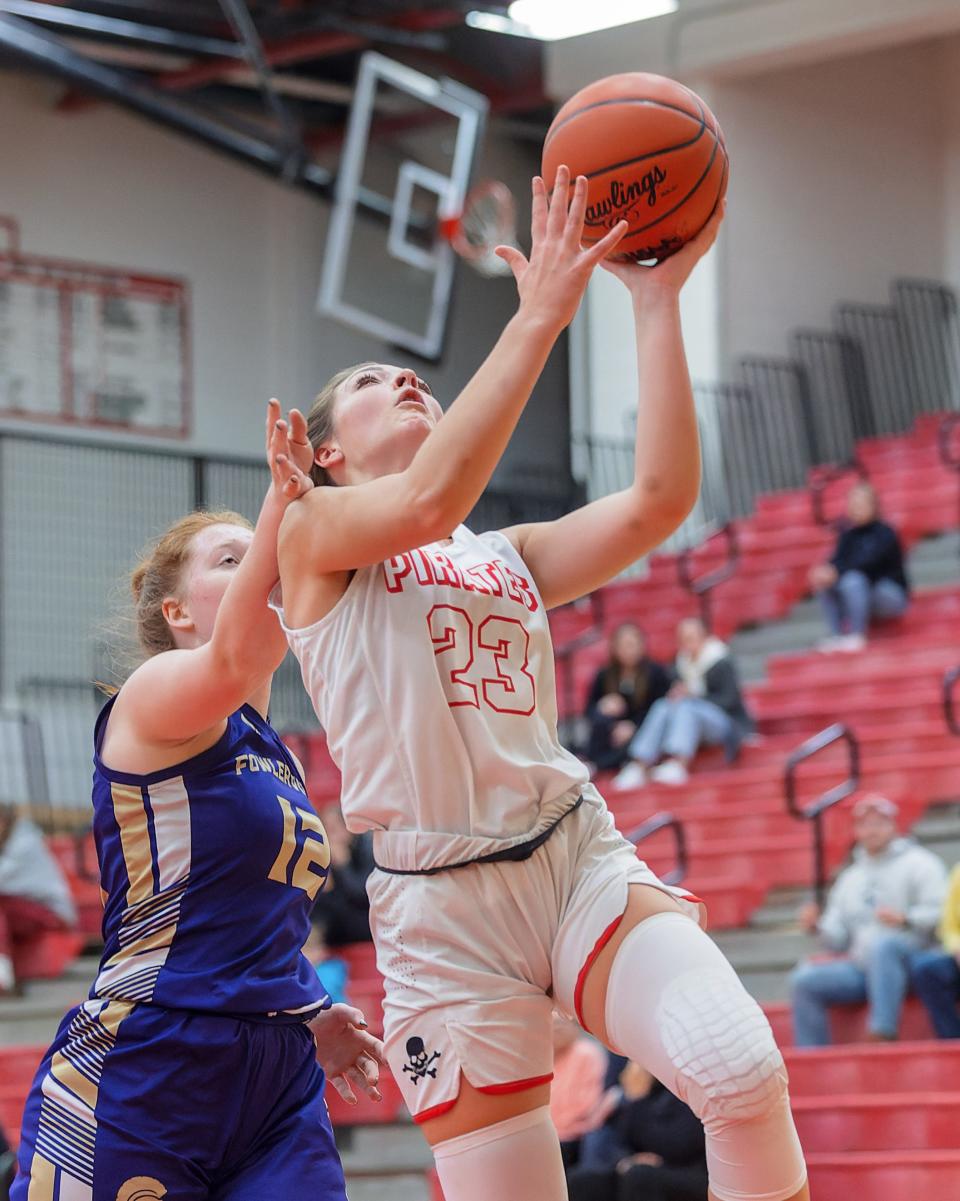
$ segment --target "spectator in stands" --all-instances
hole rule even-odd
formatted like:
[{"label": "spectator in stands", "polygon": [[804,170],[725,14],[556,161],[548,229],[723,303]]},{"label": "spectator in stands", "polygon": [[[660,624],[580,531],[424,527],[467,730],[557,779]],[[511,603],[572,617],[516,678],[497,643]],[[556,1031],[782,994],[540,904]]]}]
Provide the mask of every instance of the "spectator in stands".
[{"label": "spectator in stands", "polygon": [[791,979],[794,1031],[796,1046],[822,1046],[830,1043],[829,1006],[869,1003],[869,1036],[876,1040],[895,1040],[914,958],[931,943],[940,912],[945,886],[945,867],[937,857],[908,838],[897,836],[897,805],[878,793],[869,793],[856,802],[853,812],[853,829],[856,842],[852,864],[838,874],[822,916],[813,902],[801,913],[801,923],[810,933],[817,933],[826,949],[838,954],[827,960],[808,959],[796,968]]},{"label": "spectator in stands", "polygon": [[634,623],[624,623],[615,630],[610,639],[608,662],[597,672],[588,701],[585,716],[589,726],[589,735],[585,753],[587,761],[597,771],[620,769],[628,757],[628,745],[654,703],[665,696],[670,686],[670,678],[666,669],[647,656],[645,635]]},{"label": "spectator in stands", "polygon": [[960,863],[951,873],[942,911],[939,932],[942,946],[918,954],[913,961],[912,980],[914,989],[926,1008],[937,1036],[941,1038],[960,1038],[960,938]]},{"label": "spectator in stands", "polygon": [[580,1162],[567,1171],[569,1201],[707,1201],[708,1182],[703,1129],[691,1110],[641,1067],[631,1061],[621,1072],[619,1094],[613,1098],[613,1109],[604,1126],[583,1139]]},{"label": "spectator in stands", "polygon": [[909,589],[900,542],[895,530],[879,518],[878,501],[874,490],[868,483],[857,483],[847,497],[847,518],[830,562],[812,567],[809,577],[811,587],[817,592],[830,630],[830,637],[821,642],[819,649],[826,651],[859,651],[865,647],[868,624],[871,618],[886,619],[903,615],[908,605]]},{"label": "spectator in stands", "polygon": [[331,860],[326,885],[316,899],[313,919],[323,925],[327,946],[337,948],[351,943],[370,940],[369,905],[366,889],[367,880],[374,866],[370,835],[351,835],[346,828],[338,805],[330,805],[321,813],[330,848]]},{"label": "spectator in stands", "polygon": [[326,931],[323,921],[314,913],[311,920],[311,931],[303,947],[303,953],[314,967],[322,985],[334,1004],[339,1003],[348,1003],[347,991],[349,972],[347,961],[332,953],[326,938]]},{"label": "spectator in stands", "polygon": [[752,731],[753,724],[741,694],[735,665],[728,647],[719,639],[710,635],[701,619],[687,618],[678,625],[678,652],[675,663],[674,681],[667,695],[654,703],[628,748],[629,760],[614,779],[613,787],[617,789],[637,788],[646,783],[648,771],[651,779],[660,783],[681,784],[687,780],[689,765],[701,745],[724,745],[728,760],[735,758],[744,737]]},{"label": "spectator in stands", "polygon": [[48,848],[38,827],[18,814],[13,806],[4,806],[0,811],[0,996],[15,990],[14,944],[27,943],[46,932],[69,929],[76,925],[77,916],[68,884],[58,863]]},{"label": "spectator in stands", "polygon": [[564,1166],[570,1166],[577,1161],[581,1140],[585,1134],[601,1125],[608,1112],[602,1108],[608,1056],[604,1048],[584,1033],[579,1025],[555,1010],[553,1020],[554,1064],[550,1100],[551,1117],[559,1135]]}]

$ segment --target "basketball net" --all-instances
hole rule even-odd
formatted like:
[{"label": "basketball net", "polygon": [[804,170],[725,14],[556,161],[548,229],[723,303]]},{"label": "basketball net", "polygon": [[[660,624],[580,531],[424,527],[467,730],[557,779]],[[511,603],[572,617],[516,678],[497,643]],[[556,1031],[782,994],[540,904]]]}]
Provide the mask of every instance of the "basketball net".
[{"label": "basketball net", "polygon": [[490,278],[512,274],[509,265],[494,253],[498,245],[517,245],[516,208],[512,194],[507,186],[499,181],[491,180],[479,183],[468,193],[461,213],[441,218],[439,228],[441,235],[449,241],[455,252],[480,274]]}]

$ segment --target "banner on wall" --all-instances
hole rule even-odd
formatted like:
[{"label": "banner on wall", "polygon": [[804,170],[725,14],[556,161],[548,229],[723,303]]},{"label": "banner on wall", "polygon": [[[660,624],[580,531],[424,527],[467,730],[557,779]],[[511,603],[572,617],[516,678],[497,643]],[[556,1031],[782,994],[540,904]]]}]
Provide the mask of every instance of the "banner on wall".
[{"label": "banner on wall", "polygon": [[192,406],[190,393],[188,285],[183,280],[21,253],[17,221],[0,216],[0,416],[133,431],[144,434],[184,438],[190,433]]}]

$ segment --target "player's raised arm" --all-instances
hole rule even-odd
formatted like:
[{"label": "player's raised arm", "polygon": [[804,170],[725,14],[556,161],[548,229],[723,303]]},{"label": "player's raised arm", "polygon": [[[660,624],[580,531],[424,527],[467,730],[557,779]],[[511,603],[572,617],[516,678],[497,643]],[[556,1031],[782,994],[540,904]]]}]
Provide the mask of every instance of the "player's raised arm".
[{"label": "player's raised arm", "polygon": [[714,243],[724,213],[722,204],[702,232],[675,255],[654,268],[624,263],[603,263],[604,267],[621,279],[631,293],[636,327],[639,388],[634,480],[628,488],[595,501],[555,521],[518,526],[506,531],[532,572],[547,606],[552,607],[584,595],[605,583],[664,540],[688,515],[698,496],[700,480],[700,453],[695,408],[681,332],[679,293],[697,262]]},{"label": "player's raised arm", "polygon": [[[297,566],[324,575],[358,568],[446,536],[468,515],[484,490],[510,438],[557,337],[573,317],[593,268],[616,244],[627,226],[619,225],[602,241],[586,251],[579,246],[587,191],[585,178],[578,179],[571,195],[568,171],[561,167],[549,204],[542,179],[533,180],[532,248],[529,260],[512,247],[498,249],[517,279],[521,303],[491,353],[409,462],[377,478],[362,479],[362,464],[343,487],[317,489],[286,519],[281,542],[281,560],[289,554]],[[345,459],[335,436],[314,448],[319,465],[333,472]],[[374,387],[392,382],[359,373],[341,384],[349,403],[372,377]]]},{"label": "player's raised arm", "polygon": [[[296,441],[305,436],[302,415],[291,414],[294,447],[277,400],[270,400],[267,415],[267,453],[272,479],[254,531],[230,524],[212,524],[194,538],[190,553],[168,595],[158,598],[174,647],[152,656],[136,670],[120,691],[112,719],[113,727],[123,726],[145,743],[184,743],[205,733],[266,687],[286,652],[286,640],[266,601],[278,578],[277,539],[282,516],[289,503],[312,488],[312,482],[295,463]],[[155,587],[154,582],[140,580],[136,587]],[[210,608],[222,597],[213,617]],[[212,619],[212,632],[204,625]]]}]

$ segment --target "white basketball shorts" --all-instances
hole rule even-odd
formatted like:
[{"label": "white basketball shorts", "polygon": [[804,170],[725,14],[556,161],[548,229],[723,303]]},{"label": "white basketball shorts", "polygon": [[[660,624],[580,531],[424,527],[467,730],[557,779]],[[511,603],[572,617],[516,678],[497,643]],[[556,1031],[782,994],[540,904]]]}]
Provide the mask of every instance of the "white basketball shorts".
[{"label": "white basketball shorts", "polygon": [[671,894],[694,921],[704,921],[704,908],[697,897],[661,882],[617,830],[601,796],[588,785],[581,806],[561,821],[547,842],[524,861],[472,865],[432,875],[394,875],[376,870],[367,882],[378,966],[385,980],[384,1018],[387,1059],[415,1121],[422,1122],[450,1110],[458,1097],[461,1071],[473,1087],[491,1094],[512,1092],[550,1081],[553,1072],[552,1011],[554,1005],[582,1022],[579,999],[588,970],[623,916],[630,883],[646,883]]}]

